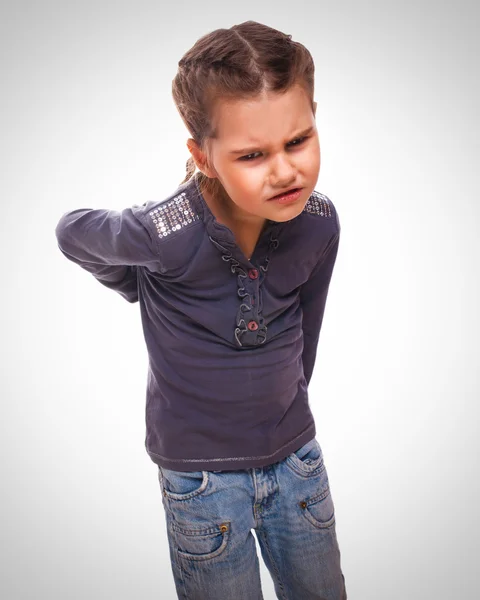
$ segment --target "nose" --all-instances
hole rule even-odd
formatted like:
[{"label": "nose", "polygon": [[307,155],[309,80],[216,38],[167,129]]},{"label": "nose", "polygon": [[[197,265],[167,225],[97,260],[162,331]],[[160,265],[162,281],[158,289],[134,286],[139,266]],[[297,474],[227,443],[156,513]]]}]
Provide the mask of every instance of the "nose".
[{"label": "nose", "polygon": [[270,180],[270,183],[273,188],[285,188],[292,184],[296,179],[297,175],[296,170],[292,164],[289,157],[281,154],[273,161],[273,163]]}]

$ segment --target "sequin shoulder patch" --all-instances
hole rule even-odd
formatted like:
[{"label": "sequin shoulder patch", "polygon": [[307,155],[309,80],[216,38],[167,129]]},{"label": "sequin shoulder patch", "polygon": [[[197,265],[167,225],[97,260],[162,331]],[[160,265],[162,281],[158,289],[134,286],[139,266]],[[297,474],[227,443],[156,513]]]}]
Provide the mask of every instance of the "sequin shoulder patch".
[{"label": "sequin shoulder patch", "polygon": [[328,197],[314,190],[308,200],[303,211],[312,214],[314,214],[325,217],[331,217],[332,215],[331,205],[330,201]]},{"label": "sequin shoulder patch", "polygon": [[183,192],[178,195],[160,204],[148,213],[157,231],[159,238],[164,238],[171,234],[188,226],[192,223],[199,220],[200,216],[197,212],[193,203],[188,197],[186,193]]}]

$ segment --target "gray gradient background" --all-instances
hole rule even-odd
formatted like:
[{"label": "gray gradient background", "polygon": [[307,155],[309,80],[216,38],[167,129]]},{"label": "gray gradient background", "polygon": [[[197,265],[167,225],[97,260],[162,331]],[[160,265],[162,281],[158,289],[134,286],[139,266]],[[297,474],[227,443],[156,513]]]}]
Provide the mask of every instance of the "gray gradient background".
[{"label": "gray gradient background", "polygon": [[[157,471],[144,449],[144,409],[147,363],[138,305],[131,305],[60,255],[53,230],[64,211],[85,207],[118,209],[167,196],[184,178],[187,133],[171,100],[170,87],[180,57],[203,33],[253,18],[291,34],[309,48],[316,62],[317,121],[322,149],[322,166],[317,188],[335,201],[342,223],[342,242],[331,287],[311,391],[311,404],[330,479],[349,600],[453,600],[478,597],[479,525],[479,285],[479,154],[478,11],[473,2],[268,2],[216,3],[104,2],[14,2],[2,4],[0,17],[1,61],[1,247],[3,259],[2,308],[0,598],[7,600],[175,599]],[[269,574],[261,562],[265,599],[275,598]]]}]

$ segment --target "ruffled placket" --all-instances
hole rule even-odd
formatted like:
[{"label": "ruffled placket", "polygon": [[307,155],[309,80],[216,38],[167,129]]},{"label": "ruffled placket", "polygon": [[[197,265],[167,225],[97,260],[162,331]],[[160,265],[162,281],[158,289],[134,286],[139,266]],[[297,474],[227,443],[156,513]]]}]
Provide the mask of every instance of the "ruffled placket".
[{"label": "ruffled placket", "polygon": [[235,339],[239,347],[249,347],[264,344],[267,338],[267,327],[262,313],[263,309],[262,284],[267,273],[272,252],[278,248],[279,242],[276,236],[279,227],[276,223],[270,230],[267,250],[259,269],[253,268],[245,269],[229,249],[209,234],[210,241],[222,252],[222,259],[229,264],[231,272],[237,276],[237,293],[240,299],[240,303],[236,317],[236,326],[234,332]]},{"label": "ruffled placket", "polygon": [[[237,285],[237,292],[240,302],[235,319],[234,332],[234,337],[239,348],[247,348],[264,344],[267,338],[267,328],[263,315],[262,285],[267,273],[272,253],[279,247],[278,236],[285,223],[281,222],[269,221],[258,241],[255,253],[263,251],[263,258],[259,263],[258,269],[250,262],[246,258],[238,246],[232,231],[226,226],[217,221],[204,199],[198,183],[198,179],[195,175],[186,185],[185,190],[193,202],[198,213],[204,222],[209,239],[222,254],[222,260],[229,264],[231,273],[236,275]],[[268,235],[268,246],[264,241]]]}]

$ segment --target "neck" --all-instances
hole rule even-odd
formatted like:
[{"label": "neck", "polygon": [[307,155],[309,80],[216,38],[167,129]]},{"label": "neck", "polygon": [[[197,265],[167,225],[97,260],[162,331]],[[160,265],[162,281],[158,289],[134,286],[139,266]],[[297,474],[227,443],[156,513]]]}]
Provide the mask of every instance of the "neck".
[{"label": "neck", "polygon": [[210,190],[203,190],[202,193],[209,208],[217,220],[221,223],[231,227],[238,227],[242,229],[250,229],[254,231],[260,231],[266,222],[265,218],[245,211],[238,207],[224,191],[220,198],[213,195]]}]

